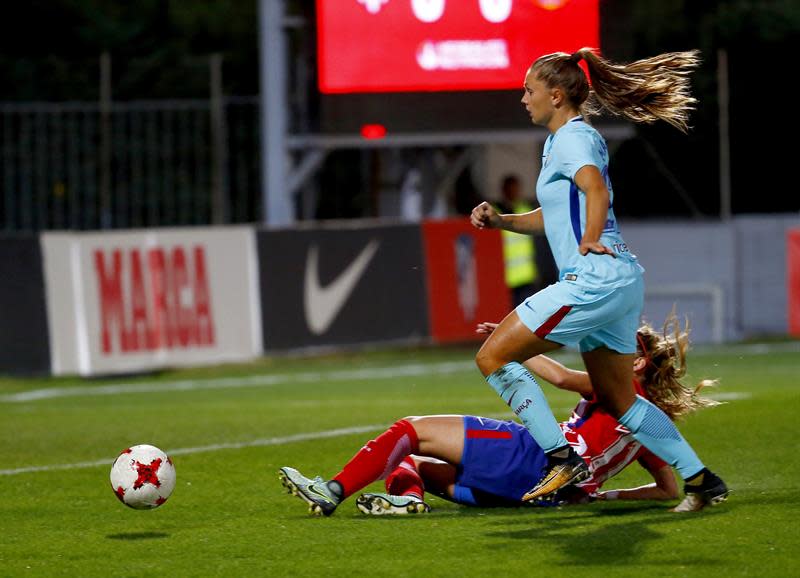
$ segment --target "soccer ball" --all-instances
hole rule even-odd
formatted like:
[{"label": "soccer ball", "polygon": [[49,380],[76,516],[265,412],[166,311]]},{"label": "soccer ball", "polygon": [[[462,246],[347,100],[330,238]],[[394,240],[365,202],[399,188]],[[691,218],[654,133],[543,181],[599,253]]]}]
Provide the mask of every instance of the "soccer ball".
[{"label": "soccer ball", "polygon": [[135,509],[153,509],[164,503],[170,496],[175,486],[176,480],[176,473],[171,459],[159,448],[149,445],[136,445],[122,451],[112,465],[110,476],[111,485],[118,499],[126,505]]}]

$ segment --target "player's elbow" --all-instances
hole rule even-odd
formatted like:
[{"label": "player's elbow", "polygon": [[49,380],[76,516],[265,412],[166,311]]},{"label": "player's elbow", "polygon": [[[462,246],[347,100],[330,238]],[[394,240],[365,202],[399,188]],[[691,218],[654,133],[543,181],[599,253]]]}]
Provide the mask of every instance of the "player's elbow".
[{"label": "player's elbow", "polygon": [[567,380],[562,377],[552,377],[554,378],[546,380],[559,389],[564,389],[568,391],[570,390],[569,383]]},{"label": "player's elbow", "polygon": [[[570,375],[568,371],[564,368],[552,365],[550,361],[543,356],[530,359],[525,364],[526,368],[532,373],[548,382],[556,388],[569,390]],[[544,363],[546,361],[549,363]]]},{"label": "player's elbow", "polygon": [[585,375],[577,372],[568,372],[560,373],[550,382],[556,387],[560,389],[577,393],[583,396],[589,396],[593,393],[591,384]]},{"label": "player's elbow", "polygon": [[557,374],[556,375],[548,376],[548,380],[551,384],[557,388],[562,389],[568,390],[570,389],[567,377],[565,375]]}]

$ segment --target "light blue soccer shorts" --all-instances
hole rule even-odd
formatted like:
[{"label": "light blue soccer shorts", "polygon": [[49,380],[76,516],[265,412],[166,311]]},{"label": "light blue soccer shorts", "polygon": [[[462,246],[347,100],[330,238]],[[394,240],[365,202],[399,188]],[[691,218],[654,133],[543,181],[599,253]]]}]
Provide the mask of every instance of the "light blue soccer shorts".
[{"label": "light blue soccer shorts", "polygon": [[603,346],[619,353],[628,354],[636,352],[636,332],[639,327],[644,298],[644,280],[640,276],[628,285],[602,290],[588,289],[570,281],[563,280],[549,286],[528,298],[515,309],[523,323],[540,338],[579,349],[583,353]]}]

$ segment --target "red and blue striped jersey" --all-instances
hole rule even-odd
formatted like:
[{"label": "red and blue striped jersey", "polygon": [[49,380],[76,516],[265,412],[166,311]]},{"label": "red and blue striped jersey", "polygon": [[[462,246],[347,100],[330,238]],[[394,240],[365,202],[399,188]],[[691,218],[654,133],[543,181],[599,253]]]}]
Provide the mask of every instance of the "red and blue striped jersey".
[{"label": "red and blue striped jersey", "polygon": [[[595,396],[578,403],[569,420],[560,424],[566,438],[572,447],[584,458],[592,474],[591,478],[576,485],[589,494],[597,491],[605,481],[618,473],[635,460],[640,460],[643,465],[649,469],[659,469],[667,464],[635,440],[629,430],[620,424],[600,406]],[[636,393],[646,398],[646,394],[642,386],[634,380]]]}]

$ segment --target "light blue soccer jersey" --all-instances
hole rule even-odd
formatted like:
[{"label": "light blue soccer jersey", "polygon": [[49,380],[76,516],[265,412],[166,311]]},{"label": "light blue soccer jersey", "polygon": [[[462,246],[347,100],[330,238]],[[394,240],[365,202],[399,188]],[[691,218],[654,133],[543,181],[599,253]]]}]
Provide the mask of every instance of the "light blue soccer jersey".
[{"label": "light blue soccer jersey", "polygon": [[[608,173],[608,151],[605,141],[595,129],[583,121],[582,117],[575,117],[548,137],[544,146],[541,171],[537,183],[537,198],[541,206],[547,239],[559,270],[559,280],[572,281],[586,288],[607,289],[629,284],[641,276],[643,269],[625,243],[619,230],[613,209],[613,191]],[[599,241],[615,252],[618,257],[594,254],[580,255],[578,248],[586,226],[586,196],[574,183],[575,174],[585,165],[595,165],[604,177],[610,194],[610,200],[606,223]]]}]

